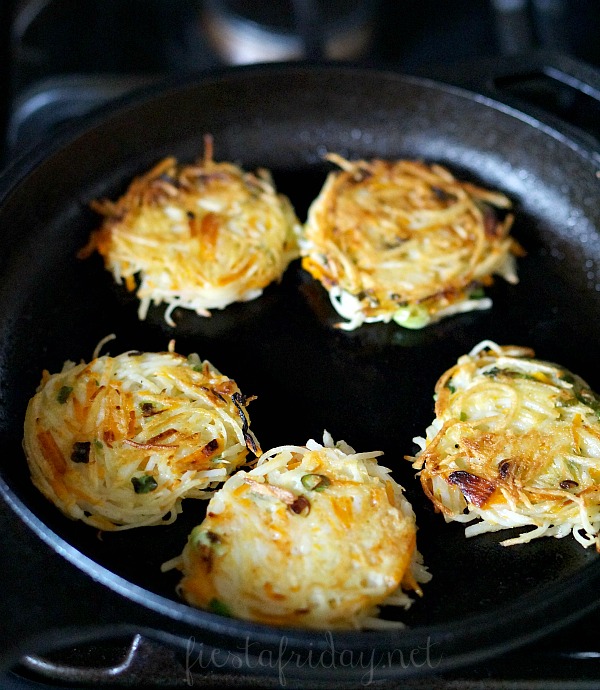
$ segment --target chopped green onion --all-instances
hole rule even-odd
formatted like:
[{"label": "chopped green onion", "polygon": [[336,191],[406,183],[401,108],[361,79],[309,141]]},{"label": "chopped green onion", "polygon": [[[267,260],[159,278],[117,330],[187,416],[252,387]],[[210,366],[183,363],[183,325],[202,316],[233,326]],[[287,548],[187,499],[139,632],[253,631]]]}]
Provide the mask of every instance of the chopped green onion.
[{"label": "chopped green onion", "polygon": [[214,598],[209,601],[208,608],[211,612],[224,616],[231,617],[231,612],[228,606],[220,600]]},{"label": "chopped green onion", "polygon": [[310,512],[311,508],[311,504],[305,496],[299,495],[295,500],[289,507],[292,512],[299,515],[307,516]]},{"label": "chopped green onion", "polygon": [[467,421],[468,418],[466,413],[463,411],[461,411],[460,416],[460,421],[462,422]]},{"label": "chopped green onion", "polygon": [[149,493],[155,490],[158,486],[158,484],[152,475],[144,475],[140,477],[132,477],[131,481],[134,489],[135,493],[140,494],[144,494]]},{"label": "chopped green onion", "polygon": [[469,297],[471,299],[476,299],[474,300],[483,299],[485,296],[485,292],[483,288],[484,287],[478,287],[476,288],[470,292]]},{"label": "chopped green onion", "polygon": [[578,401],[587,407],[591,408],[595,412],[597,416],[600,416],[600,399],[594,391],[583,387],[575,385],[573,392]]},{"label": "chopped green onion", "polygon": [[201,527],[192,529],[191,537],[191,541],[194,546],[211,546],[219,540],[219,536],[214,533],[206,530]]},{"label": "chopped green onion", "polygon": [[148,417],[152,416],[157,413],[154,403],[150,401],[144,401],[140,403],[140,407],[143,417]]},{"label": "chopped green onion", "polygon": [[453,394],[456,392],[456,387],[453,385],[451,380],[448,380],[445,385],[446,388],[449,389],[450,393]]},{"label": "chopped green onion", "polygon": [[188,355],[187,360],[188,365],[195,371],[201,373],[203,370],[203,363],[197,353],[192,353]]},{"label": "chopped green onion", "polygon": [[307,489],[313,491],[323,491],[326,487],[330,486],[331,482],[329,478],[323,475],[317,474],[309,474],[302,476],[301,481],[303,486]]},{"label": "chopped green onion", "polygon": [[73,390],[73,387],[67,386],[62,386],[58,392],[57,397],[57,401],[61,404],[65,404]]},{"label": "chopped green onion", "polygon": [[75,442],[73,445],[73,449],[71,455],[71,460],[75,463],[81,463],[85,464],[89,463],[90,457],[91,442]]},{"label": "chopped green onion", "polygon": [[421,329],[430,323],[431,319],[427,308],[421,305],[409,305],[407,306],[401,307],[394,313],[393,320],[399,325],[411,329]]},{"label": "chopped green onion", "polygon": [[570,479],[565,479],[567,480],[562,480],[559,484],[560,488],[567,490],[571,489],[576,488],[579,486],[578,482]]},{"label": "chopped green onion", "polygon": [[537,381],[538,379],[531,375],[526,373],[512,370],[508,369],[501,369],[495,366],[483,372],[483,375],[492,378],[496,378],[499,374],[508,378],[519,379],[524,379],[528,380]]},{"label": "chopped green onion", "polygon": [[209,530],[205,530],[202,526],[198,526],[191,531],[190,540],[191,545],[197,548],[210,549],[217,555],[222,555],[225,551],[225,547],[219,535]]}]

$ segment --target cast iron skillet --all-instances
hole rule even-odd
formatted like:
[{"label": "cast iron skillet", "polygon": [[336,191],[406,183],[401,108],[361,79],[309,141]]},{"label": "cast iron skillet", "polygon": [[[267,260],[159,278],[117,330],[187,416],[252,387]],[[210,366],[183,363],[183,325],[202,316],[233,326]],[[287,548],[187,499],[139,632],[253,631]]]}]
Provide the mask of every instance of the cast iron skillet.
[{"label": "cast iron skillet", "polygon": [[[0,631],[5,662],[24,653],[137,632],[191,655],[214,648],[232,652],[218,661],[234,671],[245,647],[246,659],[288,658],[287,679],[351,681],[363,679],[368,658],[375,678],[396,678],[474,663],[534,639],[580,617],[595,606],[600,567],[597,554],[570,539],[544,539],[511,548],[500,547],[498,534],[465,539],[461,525],[446,525],[426,501],[404,455],[414,453],[412,437],[423,432],[433,416],[432,388],[441,373],[483,338],[533,347],[539,357],[564,364],[600,391],[600,363],[597,356],[600,304],[600,191],[598,151],[566,127],[526,115],[489,98],[429,80],[354,68],[297,65],[237,69],[159,88],[109,110],[77,136],[21,161],[2,178],[0,286],[1,341],[0,354],[1,437],[0,492],[26,525],[77,568],[65,563],[65,587],[45,591],[43,573],[22,570],[22,595],[3,602],[15,620]],[[89,358],[97,342],[110,332],[118,337],[107,349],[114,354],[128,349],[164,350],[173,337],[180,353],[199,352],[259,399],[251,405],[252,426],[264,448],[321,437],[324,429],[360,450],[381,449],[415,509],[419,526],[418,545],[433,576],[422,599],[401,615],[409,627],[404,631],[324,633],[275,629],[192,609],[175,597],[176,575],[160,573],[159,564],[179,553],[192,526],[202,520],[203,504],[189,501],[175,525],[104,535],[65,518],[31,486],[21,446],[22,416],[44,368],[57,372],[65,359]],[[200,154],[204,133],[214,134],[216,158],[271,168],[280,191],[288,194],[302,219],[326,176],[323,154],[331,150],[348,157],[412,157],[444,163],[461,176],[505,191],[515,202],[514,234],[529,252],[519,263],[520,284],[511,287],[499,280],[490,291],[494,304],[492,311],[458,316],[418,332],[375,323],[350,334],[332,328],[337,319],[322,289],[296,264],[257,301],[230,307],[208,319],[176,311],[176,329],[165,325],[161,309],[153,309],[144,323],[136,319],[136,302],[115,286],[98,259],[79,261],[74,256],[98,221],[88,207],[91,199],[122,193],[129,179],[168,154],[190,161]],[[276,676],[277,665],[247,663],[245,671]]]}]

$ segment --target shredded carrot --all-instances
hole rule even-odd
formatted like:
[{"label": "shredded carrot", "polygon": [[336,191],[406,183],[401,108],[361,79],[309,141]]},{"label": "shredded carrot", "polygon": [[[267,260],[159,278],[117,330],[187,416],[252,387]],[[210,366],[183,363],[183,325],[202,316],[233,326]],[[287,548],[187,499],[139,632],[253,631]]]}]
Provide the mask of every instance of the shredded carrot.
[{"label": "shredded carrot", "polygon": [[351,497],[345,496],[337,497],[331,502],[333,511],[341,524],[344,528],[349,529],[352,525],[353,518],[352,501]]},{"label": "shredded carrot", "polygon": [[[220,286],[224,286],[234,282],[241,278],[244,274],[248,272],[251,261],[252,260],[248,259],[234,272],[228,274],[219,279],[216,283]],[[252,282],[250,285],[253,286]]]},{"label": "shredded carrot", "polygon": [[73,411],[76,422],[80,425],[84,423],[87,413],[89,409],[89,405],[83,405],[77,396],[73,395],[71,398],[73,407]]},{"label": "shredded carrot", "polygon": [[396,500],[393,489],[390,483],[386,481],[385,485],[385,489],[387,498],[389,502],[392,506],[396,506]]},{"label": "shredded carrot", "polygon": [[40,447],[45,458],[52,468],[55,475],[63,475],[67,470],[67,464],[63,455],[50,430],[38,431],[37,437]]}]

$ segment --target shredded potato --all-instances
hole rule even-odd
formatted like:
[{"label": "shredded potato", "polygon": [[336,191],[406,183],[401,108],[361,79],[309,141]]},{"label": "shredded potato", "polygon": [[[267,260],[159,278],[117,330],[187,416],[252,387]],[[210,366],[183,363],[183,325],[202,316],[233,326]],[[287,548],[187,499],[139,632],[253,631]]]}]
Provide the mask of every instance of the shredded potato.
[{"label": "shredded potato", "polygon": [[303,267],[327,289],[334,308],[346,321],[337,326],[350,331],[368,322],[393,321],[406,328],[421,328],[451,314],[489,308],[492,300],[481,296],[482,288],[491,284],[494,273],[513,283],[517,282],[514,257],[523,251],[509,233],[513,218],[508,212],[502,221],[494,209],[510,210],[511,202],[506,196],[457,180],[442,166],[407,160],[385,161],[381,159],[348,161],[334,153],[326,157],[342,169],[330,173],[320,194],[310,207],[301,248]]},{"label": "shredded potato", "polygon": [[300,226],[289,200],[276,192],[269,172],[263,169],[250,173],[231,163],[213,161],[212,156],[212,139],[206,136],[204,158],[193,165],[182,165],[172,158],[165,159],[144,175],[134,180],[124,195],[115,202],[107,200],[96,201],[91,206],[105,217],[101,227],[92,233],[89,243],[78,255],[83,259],[97,250],[117,282],[136,292],[140,302],[138,314],[143,321],[151,304],[166,303],[165,319],[170,326],[175,325],[171,315],[176,306],[190,309],[202,316],[210,316],[210,309],[222,309],[231,303],[252,300],[261,295],[265,287],[280,278],[291,261],[299,256],[298,237]]},{"label": "shredded potato", "polygon": [[190,605],[265,624],[321,629],[403,627],[403,623],[380,618],[380,605],[410,606],[411,600],[404,590],[412,590],[422,595],[419,583],[431,579],[416,548],[415,517],[411,507],[387,469],[376,464],[379,452],[357,453],[344,442],[335,444],[326,432],[323,446],[311,440],[304,446],[281,446],[264,453],[253,470],[235,473],[211,499],[204,522],[193,530],[182,555],[166,564],[163,569],[178,568],[184,573],[178,591]]},{"label": "shredded potato", "polygon": [[208,498],[211,490],[222,482],[245,461],[249,447],[256,454],[261,453],[258,443],[248,428],[247,401],[234,381],[221,374],[207,361],[202,362],[196,354],[186,358],[173,352],[153,353],[130,352],[113,357],[107,355],[95,357],[89,364],[66,362],[62,372],[52,375],[45,371],[37,392],[29,402],[24,425],[24,447],[34,485],[67,516],[103,530],[122,530],[134,527],[172,523],[180,511],[183,498]]},{"label": "shredded potato", "polygon": [[441,376],[436,386],[436,417],[423,438],[414,439],[421,449],[414,457],[407,457],[419,472],[424,491],[447,521],[471,522],[479,517],[479,522],[465,528],[467,536],[516,527],[531,526],[535,528],[500,542],[506,546],[527,542],[542,536],[563,537],[571,533],[582,546],[599,546],[600,510],[600,399],[581,378],[555,364],[534,359],[533,350],[483,341]]}]

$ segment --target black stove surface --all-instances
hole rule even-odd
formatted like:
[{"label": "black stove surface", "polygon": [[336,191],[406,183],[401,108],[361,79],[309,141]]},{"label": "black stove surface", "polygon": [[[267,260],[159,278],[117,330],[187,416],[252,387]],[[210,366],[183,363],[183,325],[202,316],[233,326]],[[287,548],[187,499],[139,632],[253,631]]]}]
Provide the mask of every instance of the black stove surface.
[{"label": "black stove surface", "polygon": [[[111,100],[169,75],[205,71],[223,66],[224,61],[203,31],[203,2],[170,3],[163,0],[103,0],[84,3],[69,0],[0,3],[0,24],[4,33],[1,49],[10,66],[1,85],[0,119],[4,132],[3,163],[52,138],[60,129]],[[487,2],[422,0],[419,9],[391,0],[375,3],[371,17],[373,33],[367,50],[357,58],[361,64],[429,75],[467,86],[497,70],[498,64],[511,67],[512,78],[495,80],[496,93],[507,100],[519,99],[536,108],[547,109],[586,133],[600,148],[600,108],[598,95],[549,78],[528,56],[539,54],[539,49],[557,51],[558,62],[575,58],[600,69],[600,6],[594,1]],[[13,690],[47,687],[75,688],[110,687],[184,688],[194,684],[204,687],[281,687],[279,677],[270,686],[241,669],[235,676],[223,675],[215,669],[190,668],[184,659],[139,636],[64,650],[57,656],[24,659],[23,664],[0,676],[0,687]],[[382,688],[582,688],[600,688],[600,644],[591,631],[600,628],[600,610],[554,634],[482,665],[439,674],[434,671],[423,679],[376,683]],[[19,591],[19,570],[25,567],[44,574],[48,582],[69,582],[72,596],[77,596],[77,582],[86,576],[45,545],[0,502],[0,530],[4,538],[0,556],[3,578],[3,601],[26,594]],[[43,605],[43,591],[27,593],[29,611]],[[510,5],[520,11],[519,16],[505,12]]]},{"label": "black stove surface", "polygon": [[[0,60],[9,67],[0,71],[0,127],[5,163],[38,137],[50,137],[56,125],[132,88],[163,77],[210,70],[226,64],[268,60],[267,43],[297,34],[307,57],[332,57],[327,51],[328,36],[333,33],[353,44],[342,55],[361,64],[422,73],[459,62],[522,54],[537,50],[558,52],[600,68],[600,6],[596,0],[445,0],[422,0],[417,5],[390,0],[273,0],[268,3],[247,3],[232,0],[94,0],[3,0],[0,4]],[[239,39],[239,28],[256,33],[265,47],[254,45],[244,53],[231,53],[229,42]],[[553,96],[541,89],[540,97],[547,100]],[[598,127],[596,117],[585,124]],[[285,27],[282,16],[291,17]],[[317,19],[310,19],[310,12],[317,13]],[[281,59],[291,56],[283,51]]]}]

